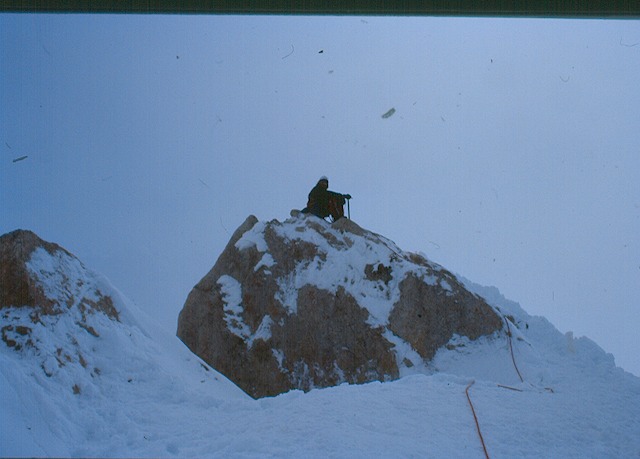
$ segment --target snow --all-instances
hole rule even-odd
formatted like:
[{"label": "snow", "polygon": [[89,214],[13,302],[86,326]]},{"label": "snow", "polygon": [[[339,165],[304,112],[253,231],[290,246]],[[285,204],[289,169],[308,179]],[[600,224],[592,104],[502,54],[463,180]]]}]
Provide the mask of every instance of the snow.
[{"label": "snow", "polygon": [[271,328],[273,321],[270,316],[264,316],[256,331],[250,338],[248,342],[249,348],[251,348],[254,341],[260,339],[266,341],[271,337]]},{"label": "snow", "polygon": [[33,275],[37,275],[43,288],[45,295],[51,298],[61,298],[65,304],[75,297],[88,297],[93,300],[98,300],[95,292],[84,286],[96,286],[97,276],[87,271],[78,259],[61,250],[57,251],[54,255],[50,255],[44,248],[40,247],[35,250],[27,264],[28,271]]},{"label": "snow", "polygon": [[240,239],[236,242],[235,247],[240,250],[255,246],[257,250],[261,252],[264,252],[269,249],[264,238],[264,234],[265,222],[257,222],[250,230],[244,233]]},{"label": "snow", "polygon": [[273,322],[269,316],[265,316],[254,333],[252,333],[250,328],[244,321],[242,316],[244,309],[242,305],[242,287],[240,283],[232,277],[227,275],[223,275],[217,281],[221,288],[224,304],[223,309],[224,315],[224,319],[228,329],[235,335],[246,341],[250,349],[254,341],[259,339],[268,340],[271,336],[270,328]]},{"label": "snow", "polygon": [[223,309],[225,321],[229,330],[237,336],[245,340],[252,334],[248,325],[244,323],[242,316],[243,309],[242,302],[242,294],[241,285],[237,280],[232,277],[227,275],[223,275],[217,281],[221,288],[224,304]]},{"label": "snow", "polygon": [[[0,314],[2,332],[25,345],[19,351],[0,342],[0,456],[261,458],[268,457],[364,457],[477,458],[485,457],[465,391],[472,381],[469,392],[488,452],[491,458],[538,457],[587,458],[640,457],[640,379],[616,367],[613,358],[589,339],[561,333],[545,318],[528,315],[520,305],[503,297],[495,287],[483,287],[461,278],[467,288],[483,296],[511,322],[513,358],[507,335],[499,333],[473,341],[456,336],[425,365],[407,343],[388,333],[387,339],[397,345],[398,359],[404,362],[400,380],[285,393],[280,396],[254,400],[194,355],[174,336],[169,335],[104,279],[61,251],[52,256],[42,250],[33,256],[28,267],[50,294],[66,302],[74,289],[111,295],[121,321],[96,313],[84,318],[97,333],[97,337],[78,325],[82,317],[74,304],[63,314],[42,317],[34,323],[30,308],[3,309]],[[387,263],[392,253],[403,255],[389,240],[383,248],[367,240],[335,231],[328,226],[322,228],[344,243],[338,251],[325,247],[327,258],[312,263],[346,269],[345,288],[364,291],[370,281],[350,284],[349,258],[362,255]],[[219,280],[226,302],[225,313],[231,328],[247,340],[268,339],[271,323],[262,323],[252,336],[242,321],[241,285],[229,276]],[[241,248],[253,243],[259,250],[264,239],[258,225],[237,242]],[[290,231],[286,236],[321,242],[318,234]],[[28,337],[17,333],[17,325],[32,328]],[[375,298],[368,305],[374,313],[382,298]],[[336,289],[326,279],[307,278]],[[384,310],[377,310],[377,320],[384,320]],[[299,287],[292,281],[287,294]],[[513,361],[524,379],[520,380]]]},{"label": "snow", "polygon": [[265,253],[261,259],[258,263],[254,268],[254,271],[257,272],[260,268],[265,267],[267,268],[272,266],[276,263],[275,262],[272,257],[269,253]]},{"label": "snow", "polygon": [[[306,285],[313,285],[320,289],[335,293],[339,287],[344,288],[364,308],[369,312],[368,323],[374,326],[386,326],[393,304],[399,300],[399,284],[410,270],[420,276],[428,283],[435,284],[435,277],[429,274],[425,268],[409,261],[394,243],[374,233],[366,232],[362,235],[336,229],[323,220],[301,214],[286,221],[281,225],[272,226],[278,235],[288,241],[303,241],[316,245],[319,252],[312,261],[298,264],[292,274],[280,280],[276,297],[293,314],[297,309],[297,290]],[[392,277],[388,284],[362,277],[361,267],[367,264],[392,266]],[[257,235],[264,232],[265,226],[256,224],[250,231],[251,235],[248,240],[265,240]],[[433,270],[439,269],[434,263]],[[313,219],[311,224],[307,218]]]}]

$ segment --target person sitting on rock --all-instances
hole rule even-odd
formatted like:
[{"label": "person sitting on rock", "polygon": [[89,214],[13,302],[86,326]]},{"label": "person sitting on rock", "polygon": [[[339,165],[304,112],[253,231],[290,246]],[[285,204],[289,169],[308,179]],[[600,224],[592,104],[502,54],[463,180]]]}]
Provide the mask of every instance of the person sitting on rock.
[{"label": "person sitting on rock", "polygon": [[329,216],[335,221],[344,216],[344,204],[346,199],[351,199],[351,195],[333,192],[328,190],[329,183],[327,176],[322,176],[314,187],[309,193],[307,207],[301,211],[304,213],[310,213],[324,219]]}]

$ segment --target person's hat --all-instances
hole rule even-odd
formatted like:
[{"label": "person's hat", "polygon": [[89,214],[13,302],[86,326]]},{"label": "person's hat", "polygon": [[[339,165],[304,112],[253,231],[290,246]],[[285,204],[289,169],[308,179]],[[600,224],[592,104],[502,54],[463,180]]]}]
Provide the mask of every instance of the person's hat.
[{"label": "person's hat", "polygon": [[319,182],[324,181],[328,182],[329,181],[327,177],[325,176],[321,176],[319,180],[317,181]]}]

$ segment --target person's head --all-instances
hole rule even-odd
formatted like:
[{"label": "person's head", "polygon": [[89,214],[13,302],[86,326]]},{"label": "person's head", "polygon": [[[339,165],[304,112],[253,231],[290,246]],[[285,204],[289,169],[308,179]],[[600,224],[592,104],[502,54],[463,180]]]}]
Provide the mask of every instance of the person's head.
[{"label": "person's head", "polygon": [[325,188],[328,188],[329,183],[328,182],[328,178],[325,176],[321,176],[318,182],[318,184]]}]

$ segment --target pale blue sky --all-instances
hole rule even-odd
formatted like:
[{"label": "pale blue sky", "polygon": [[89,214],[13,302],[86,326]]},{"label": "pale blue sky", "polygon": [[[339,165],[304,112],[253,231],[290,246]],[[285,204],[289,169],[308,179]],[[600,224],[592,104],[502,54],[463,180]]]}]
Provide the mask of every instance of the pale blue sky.
[{"label": "pale blue sky", "polygon": [[[638,345],[640,277],[640,21],[464,18],[213,16],[40,15],[1,14],[0,23],[0,234],[23,227],[66,247],[90,267],[106,275],[125,294],[173,332],[186,295],[214,263],[235,228],[251,213],[263,220],[287,219],[290,209],[304,207],[308,191],[321,175],[328,175],[333,189],[352,194],[351,213],[356,223],[392,239],[405,250],[416,251],[475,282],[495,286],[531,314],[545,316],[560,330],[590,337],[615,356],[618,364],[640,376]],[[392,107],[397,111],[389,119],[380,117]]]}]

